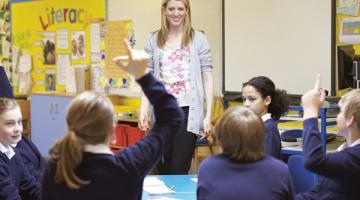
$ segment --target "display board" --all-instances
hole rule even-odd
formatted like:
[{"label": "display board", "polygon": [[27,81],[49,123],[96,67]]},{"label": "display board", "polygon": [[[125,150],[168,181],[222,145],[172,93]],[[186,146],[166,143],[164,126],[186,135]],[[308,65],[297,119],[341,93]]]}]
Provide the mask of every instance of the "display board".
[{"label": "display board", "polygon": [[[106,0],[78,0],[74,1],[68,0],[45,0],[40,1],[13,2],[11,5],[12,35],[12,43],[14,47],[19,49],[19,57],[17,61],[22,66],[13,65],[14,70],[25,71],[27,66],[31,68],[32,92],[51,91],[65,91],[68,82],[69,72],[68,67],[76,67],[85,71],[82,77],[87,78],[91,60],[95,56],[92,52],[94,45],[101,45],[91,40],[93,35],[97,31],[90,30],[90,24],[95,21],[104,20],[106,17]],[[20,84],[23,84],[24,79],[19,78]],[[24,58],[20,58],[23,55],[29,55]]]}]

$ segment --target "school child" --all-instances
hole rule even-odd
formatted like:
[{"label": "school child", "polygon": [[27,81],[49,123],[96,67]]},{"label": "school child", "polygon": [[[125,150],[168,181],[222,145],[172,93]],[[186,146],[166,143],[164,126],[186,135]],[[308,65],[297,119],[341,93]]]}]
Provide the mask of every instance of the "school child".
[{"label": "school child", "polygon": [[93,200],[104,199],[108,200],[115,199],[141,199],[143,182],[144,178],[150,170],[159,160],[164,153],[168,151],[173,142],[175,134],[179,130],[184,118],[184,114],[178,106],[176,100],[172,95],[168,94],[162,84],[146,71],[148,57],[146,53],[142,51],[131,50],[130,43],[126,41],[129,58],[127,64],[117,61],[117,65],[134,76],[154,108],[156,121],[153,127],[145,137],[137,143],[113,155],[108,146],[112,140],[114,115],[113,106],[107,97],[93,92],[82,93],[73,100],[67,112],[67,119],[68,131],[62,140],[53,146],[51,153],[52,157],[45,172],[42,187],[42,196],[44,200],[50,199],[54,200],[58,199],[77,200],[82,199]]},{"label": "school child", "polygon": [[0,98],[0,199],[21,199],[24,197],[31,199],[40,199],[40,184],[34,177],[30,175],[27,169],[24,165],[22,158],[15,148],[15,150],[10,146],[17,143],[21,140],[22,132],[22,118],[19,106],[14,99],[4,98]]},{"label": "school child", "polygon": [[[40,182],[41,181],[41,177],[45,169],[45,161],[36,146],[29,140],[24,137],[22,137],[20,141],[16,144],[11,145],[16,148],[17,151],[22,158],[25,166],[28,170],[31,176],[32,174],[36,180]],[[15,97],[14,96],[9,81],[3,68],[1,66],[0,69],[0,77],[1,83],[0,97],[11,98]]]},{"label": "school child", "polygon": [[260,115],[265,125],[265,153],[274,157],[280,159],[281,153],[281,141],[280,134],[278,128],[278,121],[282,114],[284,114],[288,109],[288,100],[286,96],[286,91],[282,90],[276,89],[275,85],[272,80],[267,77],[263,76],[259,76],[251,79],[247,82],[243,84],[242,96],[244,105],[245,106],[252,109],[259,115]]},{"label": "school child", "polygon": [[207,158],[202,162],[199,169],[197,195],[198,200],[226,199],[227,200],[257,200],[261,199],[272,200],[286,200],[293,199],[293,190],[290,175],[286,164],[279,160],[265,154],[264,147],[265,127],[260,117],[251,109],[244,107],[231,107],[225,111],[216,124],[215,131],[216,136],[222,148],[223,153]]},{"label": "school child", "polygon": [[339,147],[335,153],[329,153],[323,152],[320,134],[318,128],[318,116],[319,110],[324,102],[324,92],[321,88],[320,79],[318,75],[314,88],[302,96],[302,105],[304,110],[303,123],[304,127],[303,136],[303,146],[304,164],[307,169],[319,175],[317,184],[307,192],[298,194],[295,199],[318,200],[356,200],[360,199],[360,192],[359,188],[360,184],[360,89],[353,90],[343,96],[339,102],[340,110],[336,120],[337,122],[338,134],[345,138],[346,142]]}]

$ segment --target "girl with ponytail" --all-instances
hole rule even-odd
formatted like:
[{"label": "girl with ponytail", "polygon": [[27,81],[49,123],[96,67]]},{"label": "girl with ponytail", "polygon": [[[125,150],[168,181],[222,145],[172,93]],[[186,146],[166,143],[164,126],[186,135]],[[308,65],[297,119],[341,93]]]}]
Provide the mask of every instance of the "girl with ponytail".
[{"label": "girl with ponytail", "polygon": [[158,161],[164,153],[168,151],[174,140],[174,135],[182,124],[184,116],[175,99],[172,95],[168,94],[162,84],[146,71],[148,56],[144,51],[132,50],[129,41],[125,41],[128,51],[128,57],[127,61],[114,60],[121,69],[133,75],[142,88],[155,110],[155,116],[157,120],[147,136],[134,145],[114,154],[109,150],[109,145],[113,140],[114,113],[113,106],[109,99],[103,95],[93,92],[85,92],[74,98],[68,109],[66,118],[68,130],[63,139],[55,144],[50,150],[51,158],[43,179],[42,190],[42,200],[82,199],[93,200],[104,199],[108,200],[117,199],[141,199],[143,181],[145,177]]},{"label": "girl with ponytail", "polygon": [[251,79],[243,84],[242,97],[244,106],[248,107],[253,110],[259,115],[260,115],[265,125],[265,153],[274,157],[280,159],[281,151],[281,141],[279,132],[278,127],[278,121],[282,115],[287,111],[288,107],[288,100],[286,96],[286,91],[278,89],[276,89],[275,85],[272,80],[267,77],[263,76],[259,76]]}]

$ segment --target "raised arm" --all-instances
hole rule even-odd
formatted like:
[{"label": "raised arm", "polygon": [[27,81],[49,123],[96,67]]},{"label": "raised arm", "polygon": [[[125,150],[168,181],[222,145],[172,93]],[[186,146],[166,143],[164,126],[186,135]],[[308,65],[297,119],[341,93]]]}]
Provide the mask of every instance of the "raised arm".
[{"label": "raised arm", "polygon": [[304,128],[303,135],[304,139],[303,146],[304,162],[306,168],[320,175],[321,175],[333,178],[360,178],[358,171],[360,167],[360,160],[358,155],[360,154],[360,148],[352,148],[346,149],[340,152],[326,154],[323,150],[321,140],[321,136],[318,129],[318,115],[320,107],[322,106],[325,98],[324,92],[321,88],[321,80],[318,74],[314,88],[302,96],[302,103],[304,110]]}]

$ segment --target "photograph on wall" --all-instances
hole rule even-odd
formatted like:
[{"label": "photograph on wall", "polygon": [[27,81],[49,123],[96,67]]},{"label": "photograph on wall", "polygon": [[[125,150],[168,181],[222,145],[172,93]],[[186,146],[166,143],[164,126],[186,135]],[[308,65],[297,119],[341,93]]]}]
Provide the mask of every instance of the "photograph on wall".
[{"label": "photograph on wall", "polygon": [[86,49],[85,48],[85,31],[72,31],[71,38],[71,56],[72,60],[84,60],[86,55],[85,54]]},{"label": "photograph on wall", "polygon": [[56,78],[55,74],[51,73],[48,74],[47,72],[45,75],[45,90],[48,91],[55,91],[56,89]]},{"label": "photograph on wall", "polygon": [[43,56],[44,64],[47,65],[54,65],[56,62],[55,44],[55,32],[46,32],[44,33],[43,34]]}]

